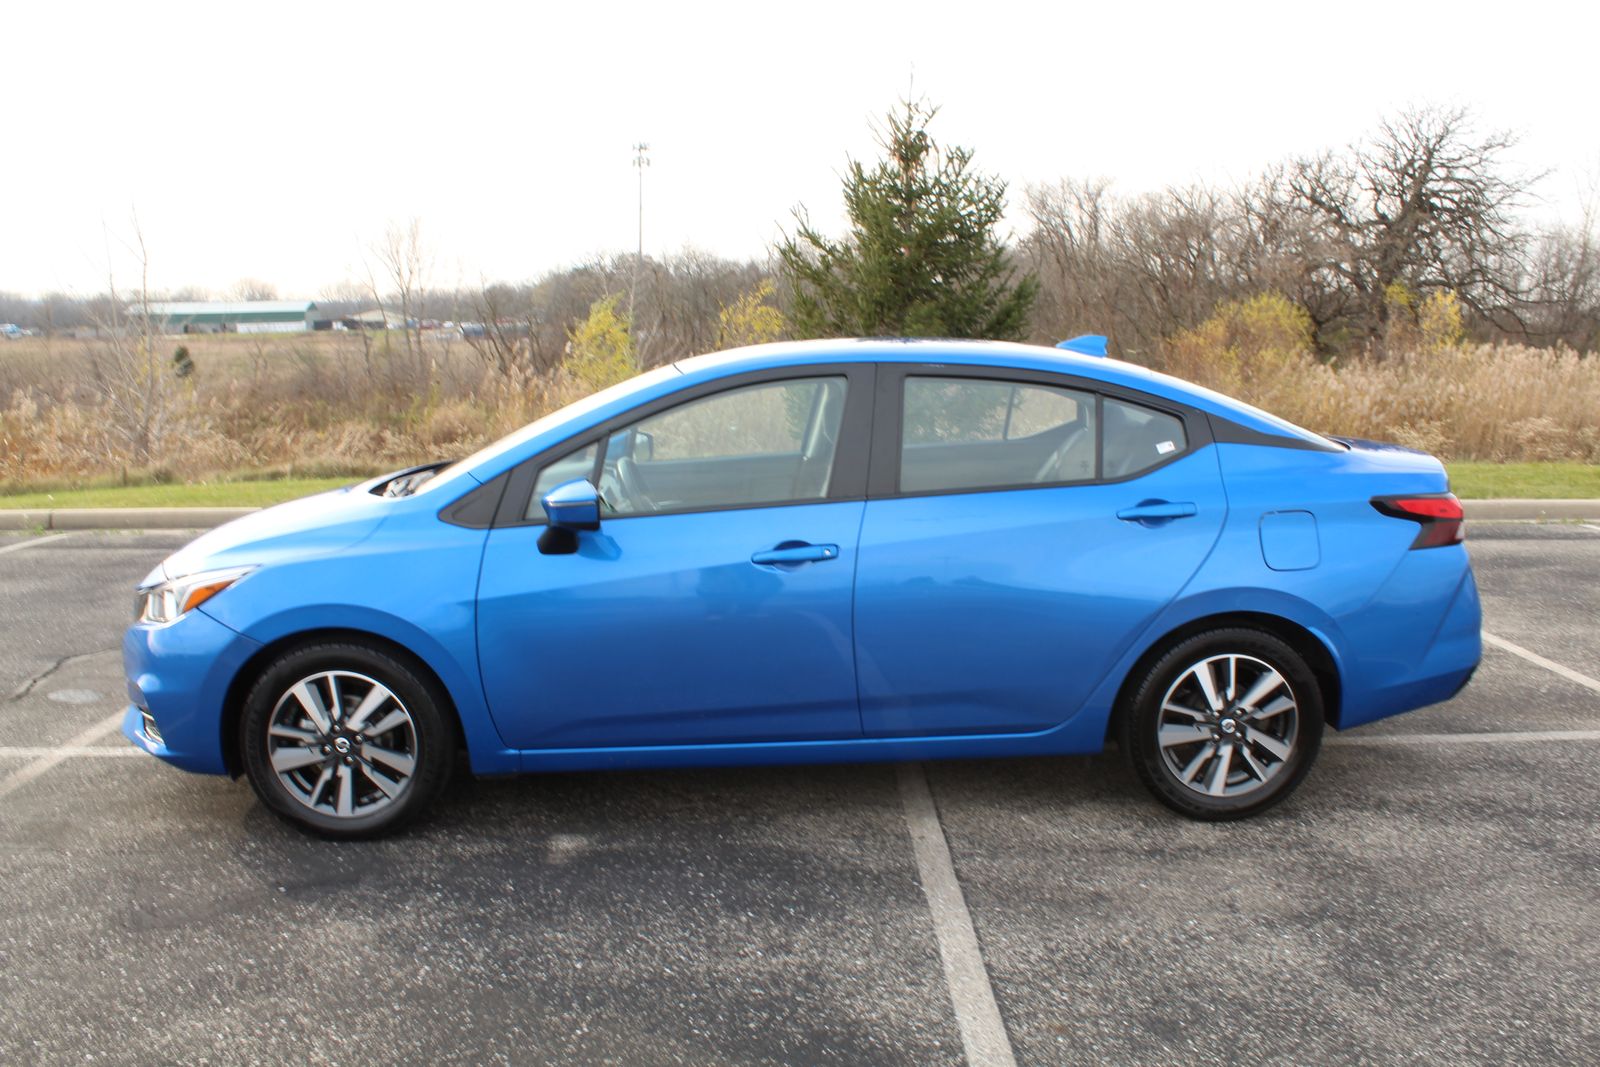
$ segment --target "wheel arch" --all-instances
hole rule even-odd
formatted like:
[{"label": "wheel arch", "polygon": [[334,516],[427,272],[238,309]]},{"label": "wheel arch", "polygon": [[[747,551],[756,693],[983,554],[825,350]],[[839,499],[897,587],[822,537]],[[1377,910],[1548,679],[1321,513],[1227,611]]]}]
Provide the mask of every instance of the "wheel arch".
[{"label": "wheel arch", "polygon": [[403,662],[416,671],[423,682],[432,692],[453,730],[459,750],[468,751],[468,744],[460,713],[453,695],[436,670],[422,657],[398,642],[371,631],[349,628],[328,627],[289,633],[263,645],[236,671],[226,690],[221,711],[220,732],[224,764],[228,774],[236,778],[244,772],[239,727],[247,695],[255,682],[273,661],[301,647],[338,642],[363,644],[377,649]]},{"label": "wheel arch", "polygon": [[1238,610],[1205,615],[1184,622],[1150,642],[1123,677],[1106,723],[1105,740],[1113,738],[1138,686],[1159,658],[1181,642],[1207,631],[1230,628],[1247,628],[1265,632],[1285,642],[1304,660],[1317,680],[1327,725],[1338,729],[1343,686],[1335,656],[1322,637],[1300,623],[1280,615],[1260,611]]}]

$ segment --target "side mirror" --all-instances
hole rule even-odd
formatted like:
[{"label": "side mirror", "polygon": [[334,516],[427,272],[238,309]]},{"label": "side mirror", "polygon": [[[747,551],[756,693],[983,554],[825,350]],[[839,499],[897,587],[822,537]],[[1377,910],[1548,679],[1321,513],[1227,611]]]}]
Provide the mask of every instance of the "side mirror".
[{"label": "side mirror", "polygon": [[579,479],[559,484],[542,498],[542,504],[550,527],[574,531],[599,529],[600,523],[600,499],[598,491],[587,479]]},{"label": "side mirror", "polygon": [[645,431],[635,431],[631,457],[637,462],[648,462],[654,459],[654,438],[652,433]]}]

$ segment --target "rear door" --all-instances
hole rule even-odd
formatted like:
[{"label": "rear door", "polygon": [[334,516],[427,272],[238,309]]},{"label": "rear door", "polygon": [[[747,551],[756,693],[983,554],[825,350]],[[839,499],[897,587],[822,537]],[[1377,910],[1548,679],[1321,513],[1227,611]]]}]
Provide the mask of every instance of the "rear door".
[{"label": "rear door", "polygon": [[1206,419],[1144,397],[1049,375],[960,368],[885,365],[881,368],[869,498],[859,544],[855,615],[858,681],[864,730],[868,736],[907,736],[1037,731],[1072,717],[1118,656],[1194,574],[1219,536],[1227,505]]}]

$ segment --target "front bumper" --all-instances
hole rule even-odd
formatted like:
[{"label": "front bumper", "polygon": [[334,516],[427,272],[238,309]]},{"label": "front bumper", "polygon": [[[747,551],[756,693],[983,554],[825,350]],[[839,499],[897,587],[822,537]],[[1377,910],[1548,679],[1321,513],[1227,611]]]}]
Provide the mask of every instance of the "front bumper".
[{"label": "front bumper", "polygon": [[[223,745],[223,716],[228,689],[238,672],[260,646],[197,609],[168,625],[135,624],[124,634],[123,655],[130,704],[123,725],[123,734],[138,747],[183,769],[201,773],[228,774]],[[143,718],[146,712],[156,724],[159,740],[147,730]]]}]

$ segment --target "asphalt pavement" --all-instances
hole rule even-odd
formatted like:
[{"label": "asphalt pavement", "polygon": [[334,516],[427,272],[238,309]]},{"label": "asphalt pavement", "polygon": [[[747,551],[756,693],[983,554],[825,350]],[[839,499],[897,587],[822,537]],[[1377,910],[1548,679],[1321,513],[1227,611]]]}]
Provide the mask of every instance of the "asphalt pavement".
[{"label": "asphalt pavement", "polygon": [[136,581],[190,536],[180,532],[0,536],[0,1063],[442,1063],[678,1064],[1211,1063],[1594,1063],[1600,1034],[1600,526],[1472,523],[1469,536],[1492,640],[1477,678],[1456,701],[1334,736],[1302,789],[1283,806],[1247,823],[1202,826],[1171,815],[1145,795],[1116,757],[462,779],[414,830],[382,842],[334,844],[306,837],[265,812],[243,782],[188,775],[132,750],[112,725],[124,698],[118,646]]}]

